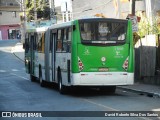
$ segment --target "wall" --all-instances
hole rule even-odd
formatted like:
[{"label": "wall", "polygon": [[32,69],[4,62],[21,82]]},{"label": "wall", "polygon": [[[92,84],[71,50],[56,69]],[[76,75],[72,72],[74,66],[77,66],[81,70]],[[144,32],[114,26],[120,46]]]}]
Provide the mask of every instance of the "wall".
[{"label": "wall", "polygon": [[[118,0],[91,0],[93,1],[89,0],[73,0],[72,4],[73,6],[73,17],[74,19],[81,18],[89,16],[93,16],[98,13],[99,14],[103,13],[102,14],[109,18],[119,18],[126,19],[127,16],[130,12],[130,2],[121,2],[119,3],[120,7],[119,9],[118,4]],[[144,0],[140,1],[136,1],[136,12],[137,10],[144,11],[145,9],[145,4]],[[120,17],[118,16],[119,12],[118,14],[119,10],[121,12]]]},{"label": "wall", "polygon": [[2,40],[7,39],[8,39],[8,26],[0,26],[1,36],[2,34]]},{"label": "wall", "polygon": [[19,31],[20,27],[20,23],[21,25],[20,18],[20,5],[14,0],[0,0],[0,28],[2,39],[8,39],[9,35],[8,37],[8,33],[9,29],[16,29],[16,30],[18,29]]},{"label": "wall", "polygon": [[72,6],[73,8],[73,18],[75,19],[80,18],[93,16],[98,13],[100,14],[101,13],[107,17],[111,17],[112,18],[116,17],[114,6],[113,1],[111,0],[91,0],[93,1],[89,0],[73,0]]},{"label": "wall", "polygon": [[12,13],[14,12],[7,12],[3,11],[2,14],[1,16],[0,14],[0,25],[7,25],[16,24],[20,24],[20,19],[19,12],[16,12],[16,16]]},{"label": "wall", "polygon": [[6,40],[9,39],[8,32],[10,29],[20,30],[20,25],[16,24],[12,25],[4,25],[0,26],[1,36],[2,34],[2,40]]},{"label": "wall", "polygon": [[143,38],[136,43],[135,48],[135,80],[138,80],[135,82],[141,82],[149,84],[160,84],[160,77],[155,75],[156,71],[156,48],[157,50],[156,45],[156,36],[154,35],[146,35],[145,38]]}]

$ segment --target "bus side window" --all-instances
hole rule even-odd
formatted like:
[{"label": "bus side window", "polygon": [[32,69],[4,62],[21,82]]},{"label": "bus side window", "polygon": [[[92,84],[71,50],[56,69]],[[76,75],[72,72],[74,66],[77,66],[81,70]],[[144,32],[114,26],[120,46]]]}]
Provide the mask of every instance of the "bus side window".
[{"label": "bus side window", "polygon": [[62,30],[58,30],[57,38],[56,45],[56,51],[61,52],[62,50],[62,33],[61,35]]},{"label": "bus side window", "polygon": [[45,48],[44,50],[45,42],[45,33],[38,33],[37,39],[36,43],[37,41],[37,48],[38,52],[44,53]]},{"label": "bus side window", "polygon": [[63,46],[62,44],[63,48],[63,52],[64,51],[68,53],[71,52],[71,28],[67,27],[69,28],[65,28],[64,30],[63,39]]},{"label": "bus side window", "polygon": [[50,38],[51,36],[50,43],[50,49],[49,47],[50,52],[54,52],[52,51],[55,49],[55,45],[54,47],[53,44],[54,42],[54,46],[56,41],[55,41],[57,38],[57,29],[53,29],[52,31],[51,29],[51,34]]},{"label": "bus side window", "polygon": [[44,49],[45,45],[45,33],[42,33],[42,53],[44,53],[45,47]]},{"label": "bus side window", "polygon": [[49,48],[49,52],[52,52],[53,50],[53,43],[54,39],[53,36],[54,38],[54,33],[51,33],[51,36]]},{"label": "bus side window", "polygon": [[63,51],[67,52],[67,29],[66,27],[63,31],[63,46],[62,44],[63,48]]},{"label": "bus side window", "polygon": [[25,52],[28,53],[29,49],[29,37],[28,33],[26,33],[25,38]]},{"label": "bus side window", "polygon": [[34,34],[33,46],[33,50],[36,50],[37,48],[37,43],[36,45],[37,41],[36,43],[37,39],[37,33]]},{"label": "bus side window", "polygon": [[37,49],[38,47],[38,52],[42,52],[42,33],[39,33],[37,38],[38,42],[37,40],[38,46]]},{"label": "bus side window", "polygon": [[70,54],[71,50],[71,28],[72,27],[68,28],[68,30],[67,34],[68,32],[67,37],[67,52],[69,52]]}]

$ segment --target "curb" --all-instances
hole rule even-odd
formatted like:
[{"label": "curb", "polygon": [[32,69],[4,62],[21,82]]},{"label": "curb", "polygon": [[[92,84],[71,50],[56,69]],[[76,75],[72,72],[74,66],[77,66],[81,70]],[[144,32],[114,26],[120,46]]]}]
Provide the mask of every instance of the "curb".
[{"label": "curb", "polygon": [[19,57],[13,52],[12,52],[16,58],[17,57],[21,62],[26,62],[23,60]]},{"label": "curb", "polygon": [[18,42],[13,48],[12,46],[11,53],[14,53],[12,54],[22,62],[26,62],[25,61],[15,54],[17,53],[14,52],[14,48],[15,48],[17,44],[19,44]]},{"label": "curb", "polygon": [[141,95],[145,95],[149,97],[153,97],[160,98],[160,94],[158,93],[151,92],[145,91],[140,90],[136,89],[129,88],[118,86],[118,88],[124,90],[136,93],[139,93]]}]

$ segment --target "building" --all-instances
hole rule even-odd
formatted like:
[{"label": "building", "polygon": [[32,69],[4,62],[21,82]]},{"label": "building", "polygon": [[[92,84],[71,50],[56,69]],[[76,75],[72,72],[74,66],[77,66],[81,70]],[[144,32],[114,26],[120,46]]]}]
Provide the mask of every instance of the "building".
[{"label": "building", "polygon": [[[73,15],[73,19],[83,18],[88,17],[95,16],[96,14],[100,14],[108,18],[119,18],[126,19],[126,18],[131,12],[131,1],[133,0],[72,0]],[[158,0],[135,0],[135,10],[136,14],[138,12],[149,14],[156,17],[157,13],[160,13],[160,1]]]},{"label": "building", "polygon": [[19,15],[20,11],[20,6],[16,0],[0,0],[0,40],[15,39],[20,38],[20,13]]}]

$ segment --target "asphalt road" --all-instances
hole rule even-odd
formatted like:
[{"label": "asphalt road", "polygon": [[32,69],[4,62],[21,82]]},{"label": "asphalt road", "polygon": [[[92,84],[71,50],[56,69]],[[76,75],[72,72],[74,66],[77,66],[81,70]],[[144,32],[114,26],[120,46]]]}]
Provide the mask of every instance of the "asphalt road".
[{"label": "asphalt road", "polygon": [[[55,85],[48,85],[45,87],[40,87],[39,82],[30,82],[29,75],[25,73],[24,63],[14,56],[11,52],[12,47],[19,41],[9,40],[11,41],[0,41],[0,111],[58,111],[119,111],[147,111],[160,110],[160,98],[149,97],[117,89],[115,94],[102,93],[95,89],[71,89],[67,95],[60,95]],[[112,120],[118,119],[119,120],[142,120],[147,119],[145,120],[159,119],[156,117],[69,117],[52,117],[44,119],[58,120],[64,119],[74,120]],[[12,120],[17,120],[17,118],[9,118]],[[28,120],[28,118],[23,118],[23,120]],[[43,120],[44,118],[38,118]]]}]

